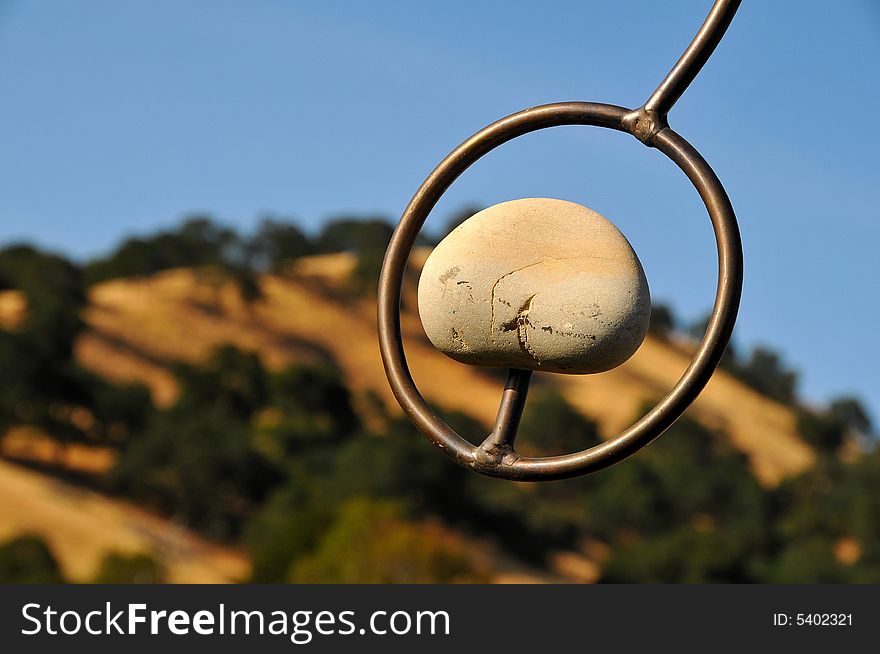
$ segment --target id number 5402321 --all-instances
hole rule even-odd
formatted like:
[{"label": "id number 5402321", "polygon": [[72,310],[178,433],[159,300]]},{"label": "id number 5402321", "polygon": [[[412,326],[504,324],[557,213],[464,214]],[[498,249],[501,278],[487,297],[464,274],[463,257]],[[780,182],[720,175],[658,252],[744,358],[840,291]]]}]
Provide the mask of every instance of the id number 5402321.
[{"label": "id number 5402321", "polygon": [[782,613],[775,613],[773,616],[773,626],[852,626],[853,622],[853,614],[849,613],[798,613],[794,614]]}]

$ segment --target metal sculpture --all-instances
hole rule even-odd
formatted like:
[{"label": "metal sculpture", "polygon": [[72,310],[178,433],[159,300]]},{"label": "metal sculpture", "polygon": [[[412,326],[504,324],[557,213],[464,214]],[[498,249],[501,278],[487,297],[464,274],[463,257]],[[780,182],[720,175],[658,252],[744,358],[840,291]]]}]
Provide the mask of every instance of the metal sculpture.
[{"label": "metal sculpture", "polygon": [[[535,481],[568,478],[600,470],[626,458],[656,438],[677,420],[707,384],[722,357],[733,330],[741,294],[743,273],[742,246],[734,211],[722,184],[698,151],[668,126],[667,115],[716,48],[740,4],[740,0],[717,0],[702,26],[682,56],[642,107],[633,109],[602,103],[566,102],[538,106],[507,116],[476,133],[447,156],[422,184],[406,208],[387,248],[378,290],[378,327],[379,345],[388,381],[398,402],[417,428],[446,454],[465,467],[487,475],[521,481]],[[545,457],[524,457],[515,452],[514,443],[533,371],[510,369],[493,430],[482,443],[476,446],[450,428],[429,406],[419,392],[408,368],[401,337],[400,298],[406,264],[421,226],[443,193],[469,166],[490,151],[515,138],[541,129],[566,125],[587,125],[627,132],[647,146],[655,148],[672,160],[691,181],[706,206],[717,242],[718,276],[716,297],[708,326],[688,368],[669,393],[647,414],[622,433],[594,447],[575,453]]]}]

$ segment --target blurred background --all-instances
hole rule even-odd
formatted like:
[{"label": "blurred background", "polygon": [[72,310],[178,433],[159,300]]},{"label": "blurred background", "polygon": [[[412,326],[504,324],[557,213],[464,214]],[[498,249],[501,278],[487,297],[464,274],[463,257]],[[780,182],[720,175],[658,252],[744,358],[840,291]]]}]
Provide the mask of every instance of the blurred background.
[{"label": "blurred background", "polygon": [[[746,275],[741,318],[721,369],[685,417],[646,450],[599,475],[533,486],[482,478],[459,468],[426,442],[399,412],[384,378],[375,338],[375,288],[384,248],[409,197],[444,154],[485,124],[527,106],[561,100],[587,100],[640,106],[680,54],[710,9],[709,0],[657,3],[394,2],[0,1],[0,553],[0,582],[880,582],[880,465],[875,418],[880,402],[876,333],[877,147],[869,109],[879,102],[880,6],[869,0],[789,3],[745,2],[719,49],[669,119],[715,168],[733,200],[744,236]],[[650,336],[634,358],[615,371],[591,376],[536,375],[521,432],[522,449],[537,455],[586,448],[630,425],[671,388],[688,364],[713,300],[717,265],[711,227],[696,192],[671,162],[626,135],[582,127],[544,130],[492,152],[457,181],[428,220],[408,272],[402,321],[411,367],[423,393],[458,431],[482,441],[494,417],[505,372],[458,365],[430,347],[416,313],[415,285],[426,254],[448,231],[484,206],[519,197],[557,197],[588,205],[618,224],[642,259],[654,298]]]}]

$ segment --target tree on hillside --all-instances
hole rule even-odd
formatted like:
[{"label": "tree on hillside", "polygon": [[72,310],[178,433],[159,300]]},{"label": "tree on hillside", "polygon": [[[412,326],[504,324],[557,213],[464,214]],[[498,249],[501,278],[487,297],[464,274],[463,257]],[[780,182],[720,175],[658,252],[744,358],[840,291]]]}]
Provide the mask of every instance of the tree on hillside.
[{"label": "tree on hillside", "polygon": [[748,360],[740,362],[736,369],[737,377],[760,392],[783,403],[792,404],[796,399],[796,392],[798,377],[796,372],[786,367],[780,355],[767,348],[759,346],[753,349]]},{"label": "tree on hillside", "polygon": [[313,253],[314,247],[309,238],[294,224],[267,218],[262,220],[256,232],[248,241],[248,247],[253,266],[256,270],[264,272],[281,272],[286,264],[296,259]]},{"label": "tree on hillside", "polygon": [[7,584],[53,584],[64,583],[59,563],[45,542],[40,537],[31,535],[22,535],[4,543],[0,543],[0,583]]},{"label": "tree on hillside", "polygon": [[317,239],[317,251],[330,253],[345,251],[359,254],[365,252],[380,251],[384,252],[394,229],[385,218],[346,218],[333,219],[324,226]]},{"label": "tree on hillside", "polygon": [[825,454],[835,455],[841,446],[849,440],[854,440],[863,443],[872,436],[873,426],[871,419],[863,405],[854,397],[841,397],[832,401],[825,410],[802,407],[796,409],[798,432],[805,440]]},{"label": "tree on hillside", "polygon": [[206,363],[199,365],[180,364],[175,370],[181,389],[177,405],[180,410],[197,411],[207,407],[226,413],[236,420],[249,420],[254,413],[266,405],[269,397],[269,376],[257,353],[242,350],[232,345],[223,345],[216,349]]},{"label": "tree on hillside", "polygon": [[[747,359],[739,355],[732,338],[719,366],[760,393],[785,404],[794,404],[797,400],[798,373],[787,366],[781,355],[768,347],[760,345],[753,348]],[[708,326],[709,315],[689,326],[687,331],[694,339],[701,340]]]},{"label": "tree on hillside", "polygon": [[[773,493],[773,501],[776,508],[773,524],[781,548],[772,568],[770,580],[788,583],[856,582],[867,583],[880,583],[880,449],[849,462],[833,457],[823,457],[810,469],[795,477],[784,480]],[[845,557],[840,556],[839,546],[847,541],[852,554]]]},{"label": "tree on hillside", "polygon": [[[386,424],[376,434],[368,433],[361,427],[344,437],[327,433],[316,438],[304,439],[300,436],[283,441],[292,445],[285,454],[287,483],[278,489],[250,525],[247,539],[254,562],[254,581],[284,581],[297,561],[315,552],[322,538],[338,519],[340,507],[357,498],[383,503],[392,502],[417,515],[434,514],[452,521],[459,521],[469,513],[466,483],[468,473],[435,451],[414,429],[409,421],[401,416],[386,416]],[[444,420],[461,433],[478,436],[487,429],[472,418],[454,412],[443,412]],[[299,412],[297,395],[287,394],[296,403],[283,409],[292,430],[298,422],[308,428],[299,434],[311,433],[307,422],[295,419]],[[338,398],[328,404],[327,400],[307,399],[309,406],[326,407],[318,410],[317,417],[322,423],[321,412],[339,403],[338,391],[329,394]],[[370,542],[354,541],[352,547],[371,547]],[[278,433],[271,428],[259,437]],[[420,542],[411,543],[413,548],[421,547]],[[380,537],[370,531],[369,538]]]},{"label": "tree on hillside", "polygon": [[659,338],[668,340],[678,327],[676,318],[671,308],[665,304],[654,303],[652,306],[649,328],[649,332]]},{"label": "tree on hillside", "polygon": [[232,282],[236,289],[240,299],[250,313],[253,309],[254,304],[263,299],[264,296],[260,282],[259,274],[248,263],[242,264],[228,264],[221,269],[221,277]]},{"label": "tree on hillside", "polygon": [[128,440],[110,477],[111,487],[183,520],[194,527],[219,538],[236,538],[269,496],[285,481],[292,479],[316,502],[319,496],[310,494],[315,482],[331,476],[330,466],[335,449],[361,429],[349,392],[339,372],[326,366],[293,365],[275,374],[265,370],[258,355],[229,345],[220,347],[201,365],[180,365],[176,371],[181,394],[174,406],[155,415],[144,430]]},{"label": "tree on hillside", "polygon": [[328,222],[322,230],[317,240],[317,247],[319,252],[351,252],[357,257],[356,262],[349,279],[349,290],[358,294],[375,292],[384,254],[393,231],[392,227],[385,219],[379,218],[358,219],[354,218],[340,218]]},{"label": "tree on hillside", "polygon": [[99,584],[157,584],[166,582],[165,572],[161,564],[151,555],[141,552],[128,554],[116,552],[111,552],[103,557],[98,571],[92,583]]},{"label": "tree on hillside", "polygon": [[474,565],[467,549],[462,543],[438,537],[435,529],[406,519],[404,510],[397,504],[356,498],[339,507],[335,520],[321,537],[313,551],[301,559],[294,561],[289,572],[289,580],[293,583],[422,583],[487,582],[486,575]]},{"label": "tree on hillside", "polygon": [[829,406],[829,413],[837,420],[858,435],[866,437],[872,436],[874,432],[874,427],[872,419],[867,410],[859,399],[851,396],[843,396],[833,399]]},{"label": "tree on hillside", "polygon": [[0,250],[0,289],[15,289],[21,291],[27,302],[27,314],[24,322],[17,331],[18,336],[48,356],[67,358],[71,355],[73,337],[78,334],[82,326],[79,313],[86,300],[86,296],[81,271],[69,261],[57,255],[40,251],[28,245],[14,245]]},{"label": "tree on hillside", "polygon": [[574,408],[555,388],[541,388],[532,394],[524,412],[517,439],[519,444],[544,455],[556,455],[579,451],[593,446],[601,442],[596,424]]},{"label": "tree on hillside", "polygon": [[86,280],[91,284],[115,278],[145,276],[174,267],[223,266],[232,261],[241,259],[242,241],[233,229],[216,224],[210,217],[196,216],[186,220],[177,228],[159,231],[150,236],[128,238],[109,256],[89,262],[85,267]]},{"label": "tree on hillside", "polygon": [[611,554],[602,571],[602,580],[610,582],[678,583],[745,582],[760,580],[762,565],[771,545],[769,502],[749,468],[747,460],[721,436],[684,417],[674,424],[659,440],[623,464],[609,468],[586,501],[588,522],[592,533],[601,535],[612,545]]},{"label": "tree on hillside", "polygon": [[142,237],[132,237],[126,240],[111,254],[88,263],[85,268],[85,280],[90,284],[117,278],[148,276],[171,268],[196,268],[201,283],[213,288],[218,295],[223,285],[230,281],[234,284],[243,302],[249,307],[263,297],[252,258],[252,246],[233,229],[219,224],[208,216],[194,216],[186,220],[178,227]]},{"label": "tree on hillside", "polygon": [[292,452],[313,442],[328,446],[339,442],[355,433],[360,427],[360,421],[353,406],[351,394],[338,370],[331,366],[293,365],[273,375],[270,384],[273,406],[277,408],[282,418],[275,427],[277,438],[284,441],[288,450]]},{"label": "tree on hillside", "polygon": [[0,389],[0,435],[16,424],[31,426],[62,444],[78,441],[101,442],[117,439],[137,426],[151,407],[148,393],[141,387],[116,387],[82,368],[74,358],[74,344],[83,327],[79,312],[86,301],[81,271],[62,257],[42,252],[28,246],[13,246],[0,251],[0,282],[3,288],[13,288],[22,292],[28,301],[25,320],[13,331],[0,330],[0,364],[8,377]]},{"label": "tree on hillside", "polygon": [[142,433],[134,435],[123,447],[116,465],[109,475],[110,488],[123,493],[217,539],[232,539],[240,534],[246,521],[281,479],[280,474],[253,446],[248,422],[238,419],[234,411],[226,411],[218,405],[175,407],[158,415]]},{"label": "tree on hillside", "polygon": [[118,461],[109,478],[111,488],[128,494],[217,538],[230,538],[238,535],[249,516],[281,479],[280,473],[256,448],[251,435],[251,418],[267,404],[269,396],[269,377],[257,354],[224,345],[217,349],[208,361],[201,366],[181,365],[176,369],[180,395],[175,405],[168,410],[155,414],[143,430],[129,438],[122,448]]}]

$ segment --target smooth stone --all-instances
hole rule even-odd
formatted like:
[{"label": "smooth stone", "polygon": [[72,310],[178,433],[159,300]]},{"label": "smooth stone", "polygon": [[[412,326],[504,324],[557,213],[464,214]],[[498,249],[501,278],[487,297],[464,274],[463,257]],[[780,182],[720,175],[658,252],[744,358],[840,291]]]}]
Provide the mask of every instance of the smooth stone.
[{"label": "smooth stone", "polygon": [[494,205],[472,216],[444,238],[427,258],[419,280],[418,303],[423,328],[433,345],[453,359],[468,364],[568,373],[595,373],[612,369],[627,360],[638,348],[647,333],[651,305],[648,284],[636,254],[622,233],[608,220],[589,208],[567,201],[541,198],[516,200]]}]

